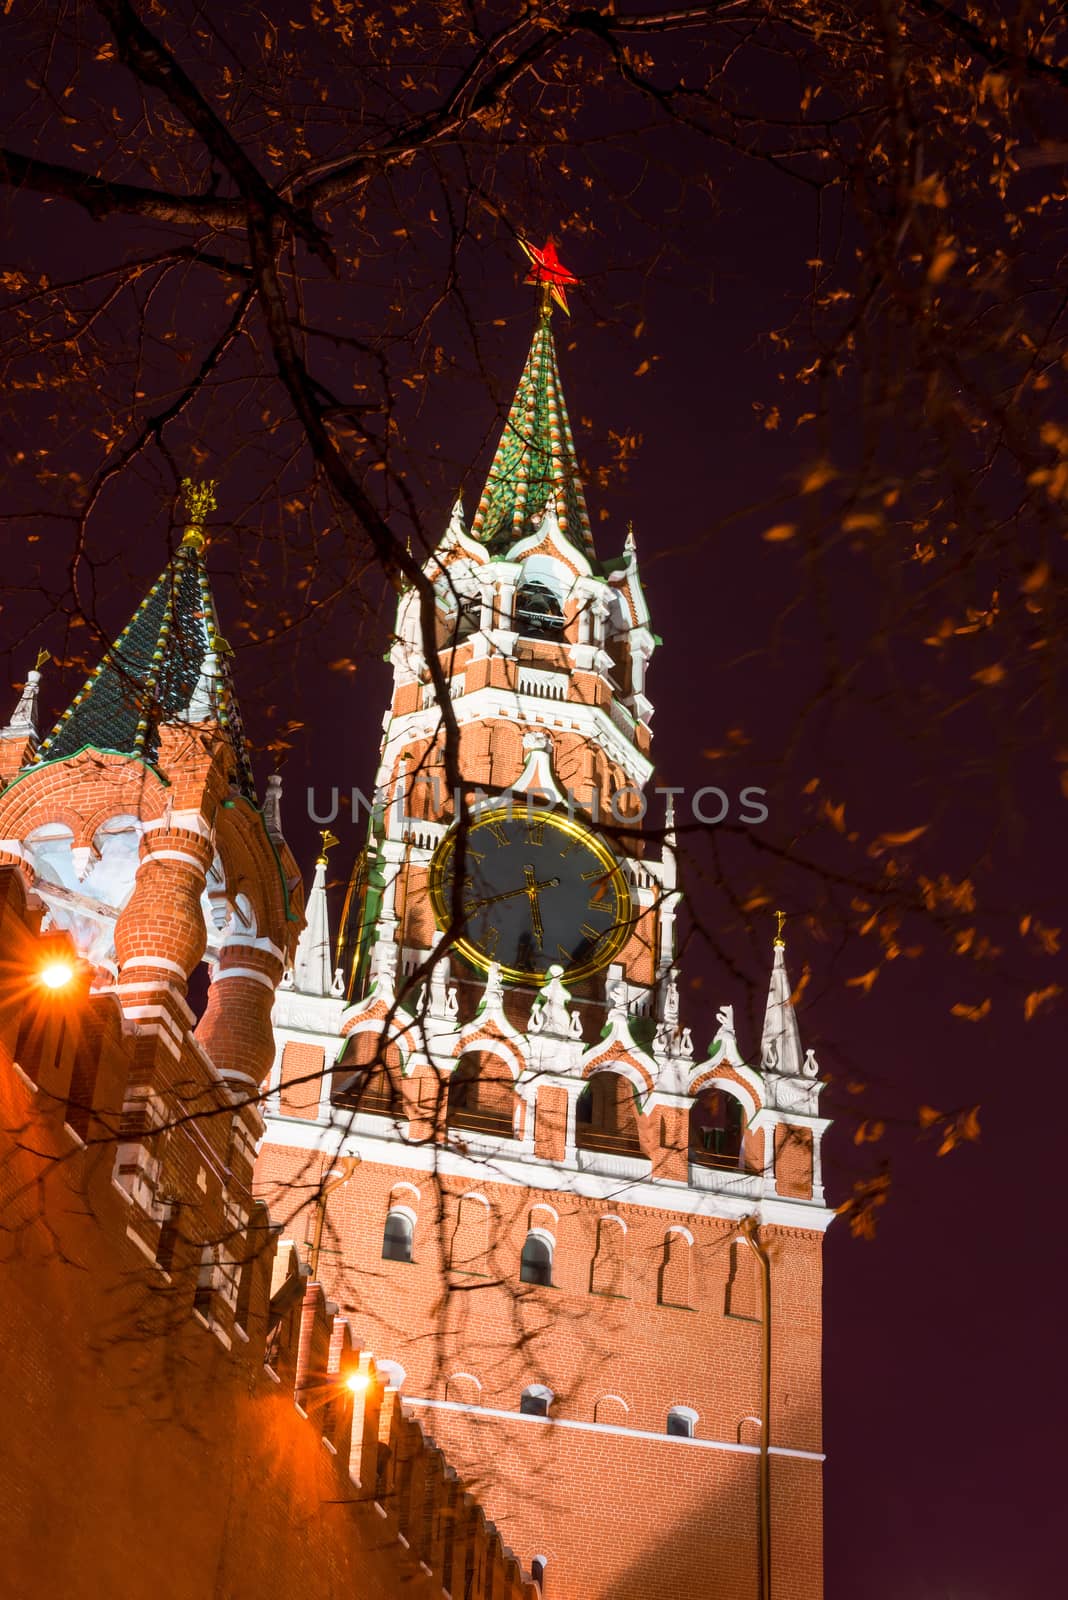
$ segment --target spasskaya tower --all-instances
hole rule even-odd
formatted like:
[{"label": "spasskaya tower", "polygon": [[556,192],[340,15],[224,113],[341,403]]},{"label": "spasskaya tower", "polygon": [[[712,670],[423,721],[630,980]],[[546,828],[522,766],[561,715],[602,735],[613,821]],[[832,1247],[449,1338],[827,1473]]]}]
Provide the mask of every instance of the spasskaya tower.
[{"label": "spasskaya tower", "polygon": [[[324,846],[309,895],[307,925],[274,1007],[276,1052],[258,1186],[327,1291],[382,1356],[403,1404],[479,1491],[503,1535],[553,1600],[819,1599],[821,1582],[820,1281],[822,1236],[832,1217],[822,1197],[817,1063],[801,1046],[781,937],[776,937],[760,1052],[746,1060],[727,1003],[708,1051],[697,1050],[681,1008],[675,929],[680,893],[671,810],[654,843],[642,834],[652,772],[647,671],[655,645],[632,533],[615,559],[597,556],[558,370],[551,315],[573,281],[551,246],[528,252],[538,305],[533,339],[482,495],[469,524],[459,503],[424,570],[435,590],[435,637],[426,637],[415,590],[400,596],[391,655],[394,682],[377,769],[377,804],[332,947]],[[430,661],[436,659],[448,690],[445,716]]]}]

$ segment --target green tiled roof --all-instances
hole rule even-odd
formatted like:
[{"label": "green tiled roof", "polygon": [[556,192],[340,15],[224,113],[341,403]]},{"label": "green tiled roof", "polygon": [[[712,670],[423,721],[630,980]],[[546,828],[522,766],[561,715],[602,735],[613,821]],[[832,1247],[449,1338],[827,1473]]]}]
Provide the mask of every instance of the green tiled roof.
[{"label": "green tiled roof", "polygon": [[[160,724],[180,720],[213,721],[228,731],[237,759],[239,790],[255,803],[254,782],[239,713],[233,691],[228,662],[229,648],[222,638],[199,542],[187,538],[37,753],[35,765],[67,758],[87,747],[143,759],[150,764],[158,763]],[[206,656],[215,657],[208,699],[198,694]]]},{"label": "green tiled roof", "polygon": [[551,501],[554,505],[562,533],[593,562],[596,558],[575,449],[561,387],[549,315],[547,310],[542,312],[472,526],[472,534],[498,555],[536,529]]}]

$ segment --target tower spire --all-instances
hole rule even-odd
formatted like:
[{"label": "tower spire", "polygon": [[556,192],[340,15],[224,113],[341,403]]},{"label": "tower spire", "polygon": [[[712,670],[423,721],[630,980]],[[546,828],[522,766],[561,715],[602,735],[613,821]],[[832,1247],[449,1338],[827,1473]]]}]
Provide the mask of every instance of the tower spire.
[{"label": "tower spire", "polygon": [[578,461],[561,387],[550,318],[554,303],[567,312],[566,288],[578,281],[560,262],[551,239],[541,251],[522,243],[533,266],[526,282],[539,288],[539,309],[532,342],[471,528],[472,536],[499,554],[536,529],[548,508],[554,509],[562,533],[593,562],[596,558]]},{"label": "tower spire", "polygon": [[298,942],[292,969],[292,986],[295,991],[309,995],[326,996],[339,991],[331,961],[331,943],[326,885],[329,850],[339,843],[338,838],[328,829],[321,831],[321,848],[316,860],[313,881],[305,909],[305,925]]},{"label": "tower spire", "polygon": [[85,747],[114,752],[156,764],[159,752],[159,727],[166,722],[214,722],[228,733],[236,758],[238,787],[247,798],[255,800],[254,782],[229,667],[232,651],[219,629],[214,599],[203,557],[206,540],[203,524],[206,513],[215,506],[214,480],[194,486],[188,478],[183,484],[189,520],[181,544],[132,617],[36,753],[36,764],[69,758]]},{"label": "tower spire", "polygon": [[801,1076],[805,1061],[795,1009],[791,1001],[791,987],[785,964],[784,912],[776,911],[776,934],[773,944],[773,963],[761,1041],[761,1066],[764,1071],[787,1076]]}]

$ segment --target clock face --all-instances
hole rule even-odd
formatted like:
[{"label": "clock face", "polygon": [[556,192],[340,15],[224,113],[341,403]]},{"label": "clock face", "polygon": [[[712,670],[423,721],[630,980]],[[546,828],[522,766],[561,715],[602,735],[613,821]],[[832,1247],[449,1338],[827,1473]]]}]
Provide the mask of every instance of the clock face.
[{"label": "clock face", "polygon": [[[465,921],[455,947],[483,972],[496,960],[507,978],[541,980],[554,963],[573,981],[606,966],[619,951],[629,934],[632,915],[626,880],[615,856],[595,835],[566,815],[535,810],[528,816],[525,804],[495,807],[472,818],[467,836],[461,901]],[[438,848],[431,867],[430,891],[439,928],[451,921],[455,874],[456,830],[451,831]]]}]

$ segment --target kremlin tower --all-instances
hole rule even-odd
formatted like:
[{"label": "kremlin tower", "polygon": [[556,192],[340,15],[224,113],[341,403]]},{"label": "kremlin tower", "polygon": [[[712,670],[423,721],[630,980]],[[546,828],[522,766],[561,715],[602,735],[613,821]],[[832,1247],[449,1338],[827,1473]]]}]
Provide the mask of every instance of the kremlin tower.
[{"label": "kremlin tower", "polygon": [[[648,667],[656,645],[632,533],[616,558],[596,551],[558,369],[550,316],[572,281],[551,248],[529,252],[539,303],[531,345],[484,489],[470,523],[459,503],[423,569],[436,594],[435,638],[425,636],[415,591],[400,595],[391,656],[393,674],[368,833],[332,943],[323,842],[301,933],[273,1002],[274,1049],[256,1191],[400,1391],[402,1404],[479,1492],[498,1529],[551,1600],[816,1599],[821,1593],[820,1245],[832,1215],[823,1202],[818,1067],[801,1045],[779,924],[759,1058],[745,1059],[726,1003],[710,1048],[699,1050],[682,1011],[676,931],[680,894],[672,811],[654,840],[642,832],[652,774]],[[244,944],[241,970],[265,971],[268,954]],[[432,678],[435,664],[449,691],[446,712]]]}]

